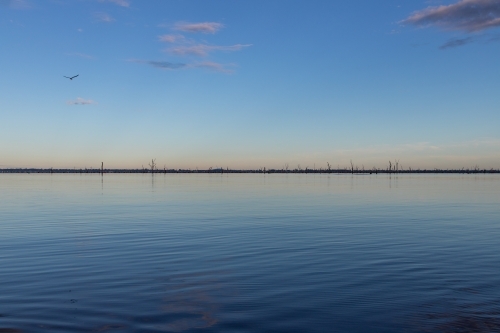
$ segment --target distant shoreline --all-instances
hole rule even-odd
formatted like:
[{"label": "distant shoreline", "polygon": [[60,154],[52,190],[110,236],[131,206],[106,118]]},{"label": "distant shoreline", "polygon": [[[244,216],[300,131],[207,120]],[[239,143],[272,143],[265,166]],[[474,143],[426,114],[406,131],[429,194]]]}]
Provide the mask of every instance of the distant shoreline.
[{"label": "distant shoreline", "polygon": [[278,169],[250,169],[246,170],[224,169],[221,168],[217,169],[196,170],[186,169],[157,169],[153,170],[149,169],[62,169],[22,168],[10,168],[6,169],[0,169],[0,173],[17,174],[28,174],[32,173],[51,174],[500,174],[500,169],[464,169],[410,169],[404,170],[374,169],[367,170],[335,169],[296,169],[292,170]]}]

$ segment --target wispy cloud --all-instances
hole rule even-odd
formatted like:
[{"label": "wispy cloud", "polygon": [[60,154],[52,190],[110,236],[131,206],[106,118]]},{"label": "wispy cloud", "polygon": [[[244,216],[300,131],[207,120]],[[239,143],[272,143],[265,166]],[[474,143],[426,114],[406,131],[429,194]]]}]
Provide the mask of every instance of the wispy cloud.
[{"label": "wispy cloud", "polygon": [[0,0],[0,4],[1,6],[5,6],[14,9],[28,9],[32,7],[30,3],[26,0]]},{"label": "wispy cloud", "polygon": [[130,62],[140,63],[149,65],[156,68],[161,69],[174,70],[179,69],[186,68],[188,65],[184,63],[176,63],[165,61],[159,61],[145,60],[131,59]]},{"label": "wispy cloud", "polygon": [[68,101],[67,104],[72,105],[85,105],[98,104],[94,101],[89,99],[86,99],[79,97],[74,100]]},{"label": "wispy cloud", "polygon": [[411,24],[422,27],[435,25],[450,30],[459,30],[467,32],[476,32],[500,26],[500,0],[460,0],[457,3],[428,8],[414,13],[409,17],[400,23]]},{"label": "wispy cloud", "polygon": [[344,154],[360,153],[361,155],[376,154],[394,154],[395,157],[397,154],[436,153],[441,153],[452,150],[461,149],[475,149],[492,148],[496,150],[500,149],[500,139],[496,138],[480,138],[478,139],[450,144],[435,144],[428,142],[420,142],[404,144],[388,145],[375,145],[367,147],[352,149],[345,149],[335,150],[335,153]]},{"label": "wispy cloud", "polygon": [[66,53],[66,55],[70,56],[74,56],[86,59],[93,60],[96,58],[90,55],[85,54],[76,52],[73,53]]},{"label": "wispy cloud", "polygon": [[[190,33],[195,33],[214,34],[224,27],[222,23],[212,22],[191,23],[187,22],[179,22],[173,25],[161,24],[160,27],[167,27],[171,29],[171,33],[158,36],[160,42],[172,44],[163,51],[181,57],[193,56],[200,57],[207,57],[216,51],[229,52],[239,51],[245,48],[252,46],[251,44],[237,44],[225,46],[221,45],[213,45],[209,44],[205,41],[201,41],[191,38],[186,38],[184,34],[179,33],[179,31]],[[160,69],[176,70],[179,69],[203,69],[215,72],[226,73],[226,74],[233,73],[234,64],[224,64],[207,59],[203,61],[195,61],[192,59],[181,63],[177,63],[166,61],[137,60],[129,60],[129,61],[148,65]]]},{"label": "wispy cloud", "polygon": [[209,61],[189,63],[176,63],[165,61],[142,60],[136,59],[129,60],[129,62],[144,64],[151,66],[158,69],[167,70],[173,70],[188,69],[199,68],[206,69],[212,71],[230,74],[234,72],[227,67],[233,66],[232,64],[226,65],[214,62]]},{"label": "wispy cloud", "polygon": [[113,3],[120,6],[125,7],[129,7],[130,5],[130,1],[126,0],[98,0],[101,2],[108,2]]},{"label": "wispy cloud", "polygon": [[495,36],[490,36],[487,41],[488,43],[491,42],[496,42],[500,41],[500,35],[493,35]]},{"label": "wispy cloud", "polygon": [[214,34],[224,27],[224,25],[220,23],[214,22],[189,23],[187,22],[179,22],[175,24],[175,30],[177,30],[192,33],[197,33]]},{"label": "wispy cloud", "polygon": [[437,168],[456,168],[469,167],[479,164],[489,169],[488,165],[498,167],[500,142],[499,138],[481,138],[476,140],[452,143],[443,143],[417,142],[413,143],[392,145],[390,144],[374,145],[344,150],[338,150],[328,151],[328,155],[334,155],[339,162],[341,167],[348,165],[350,160],[361,167],[363,163],[365,167],[372,165],[381,168],[388,168],[388,163],[382,160],[392,160],[396,159],[400,161],[399,166],[403,166],[406,171],[409,167],[430,169]]},{"label": "wispy cloud", "polygon": [[207,69],[213,71],[230,74],[234,72],[233,70],[227,68],[228,65],[226,65],[214,62],[208,61],[196,63],[187,66],[197,68],[202,68]]},{"label": "wispy cloud", "polygon": [[440,49],[444,50],[446,49],[453,48],[465,45],[470,43],[475,42],[476,39],[472,37],[468,37],[464,38],[455,38],[451,39],[442,45],[441,44]]},{"label": "wispy cloud", "polygon": [[110,23],[116,20],[110,16],[106,13],[102,12],[97,12],[99,13],[94,13],[94,16],[98,21],[108,23]]},{"label": "wispy cloud", "polygon": [[434,145],[428,142],[418,142],[416,143],[403,144],[393,145],[375,145],[361,148],[349,149],[340,149],[335,151],[336,153],[341,154],[350,154],[354,153],[371,154],[375,154],[388,153],[393,154],[407,152],[423,152],[438,151],[442,149],[442,147]]},{"label": "wispy cloud", "polygon": [[185,37],[183,35],[175,34],[165,34],[167,35],[162,35],[158,37],[161,42],[176,43],[185,41]]},{"label": "wispy cloud", "polygon": [[242,50],[244,48],[251,46],[251,44],[239,44],[228,46],[222,46],[203,44],[198,44],[194,45],[183,46],[183,45],[170,48],[165,51],[178,55],[191,55],[204,57],[209,55],[209,53],[216,51],[225,51],[229,52]]}]

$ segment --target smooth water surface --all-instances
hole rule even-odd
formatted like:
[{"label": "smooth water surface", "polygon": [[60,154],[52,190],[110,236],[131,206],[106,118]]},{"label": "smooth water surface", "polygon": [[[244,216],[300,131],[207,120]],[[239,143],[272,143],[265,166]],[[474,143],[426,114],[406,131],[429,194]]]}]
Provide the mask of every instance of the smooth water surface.
[{"label": "smooth water surface", "polygon": [[0,332],[225,332],[500,332],[500,175],[240,175],[82,175],[0,174]]}]

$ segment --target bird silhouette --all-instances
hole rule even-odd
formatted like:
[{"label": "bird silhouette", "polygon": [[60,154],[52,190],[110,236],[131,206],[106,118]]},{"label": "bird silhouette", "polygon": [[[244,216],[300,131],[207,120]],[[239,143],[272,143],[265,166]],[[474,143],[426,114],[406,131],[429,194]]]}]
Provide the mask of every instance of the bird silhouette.
[{"label": "bird silhouette", "polygon": [[70,79],[71,80],[79,76],[80,75],[77,75],[72,77],[63,76],[66,78]]}]

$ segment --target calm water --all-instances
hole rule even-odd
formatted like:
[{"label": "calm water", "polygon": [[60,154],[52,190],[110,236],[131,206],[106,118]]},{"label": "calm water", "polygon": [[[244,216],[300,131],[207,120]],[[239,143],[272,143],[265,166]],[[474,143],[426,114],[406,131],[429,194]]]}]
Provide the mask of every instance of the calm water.
[{"label": "calm water", "polygon": [[373,176],[327,175],[105,175],[0,175],[0,332],[225,332],[500,332],[500,176],[478,175]]}]

